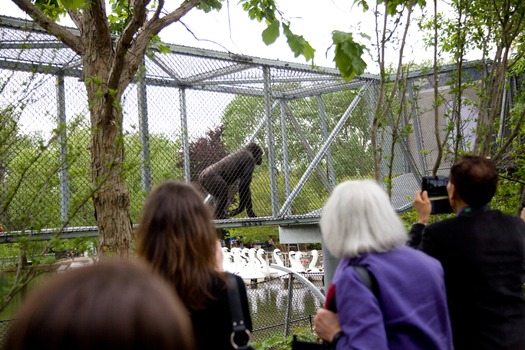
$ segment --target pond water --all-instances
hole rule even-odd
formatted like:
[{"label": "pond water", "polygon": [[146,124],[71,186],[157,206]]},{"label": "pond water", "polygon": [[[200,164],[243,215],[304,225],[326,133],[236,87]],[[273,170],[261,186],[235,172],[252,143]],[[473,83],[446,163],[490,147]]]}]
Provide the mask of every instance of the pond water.
[{"label": "pond water", "polygon": [[[4,310],[0,311],[0,320],[8,320],[13,319],[17,309],[19,308],[28,292],[33,289],[37,286],[43,281],[54,274],[52,273],[43,273],[34,278],[29,284],[26,289],[17,294],[9,304]],[[0,272],[0,299],[8,292],[14,282],[16,274],[15,272]]]},{"label": "pond water", "polygon": [[[322,305],[311,290],[295,279],[290,291],[287,280],[278,278],[258,284],[257,288],[252,288],[248,286],[247,290],[254,330],[254,339],[263,339],[278,335],[283,335],[287,329],[292,329],[298,326],[303,326],[307,328],[311,328],[311,318]],[[314,281],[313,282],[318,288],[322,288],[322,281]]]}]

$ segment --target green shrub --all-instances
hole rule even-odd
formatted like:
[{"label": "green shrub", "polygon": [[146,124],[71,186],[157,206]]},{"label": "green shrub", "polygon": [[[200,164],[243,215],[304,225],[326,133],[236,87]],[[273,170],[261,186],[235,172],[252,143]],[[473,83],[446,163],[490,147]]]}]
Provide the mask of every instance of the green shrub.
[{"label": "green shrub", "polygon": [[267,339],[260,341],[254,341],[253,344],[254,347],[259,350],[290,350],[293,337],[294,334],[301,340],[306,341],[310,341],[314,342],[319,340],[313,332],[308,328],[301,327],[303,328],[298,328],[293,331],[293,334],[287,337],[281,336],[273,336]]}]

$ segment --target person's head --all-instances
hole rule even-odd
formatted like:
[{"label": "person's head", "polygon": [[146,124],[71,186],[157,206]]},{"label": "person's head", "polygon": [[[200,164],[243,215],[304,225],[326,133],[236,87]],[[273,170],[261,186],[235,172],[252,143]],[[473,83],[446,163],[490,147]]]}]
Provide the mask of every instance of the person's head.
[{"label": "person's head", "polygon": [[468,205],[475,208],[478,208],[488,204],[496,192],[498,181],[498,175],[496,167],[490,159],[477,156],[467,155],[462,157],[452,166],[449,177],[449,182],[447,186],[450,201],[453,208],[455,207],[455,201],[459,198]]},{"label": "person's head", "polygon": [[148,266],[143,263],[117,260],[108,260],[89,266],[64,272],[46,281],[32,292],[18,311],[4,343],[4,349],[15,350],[51,349],[55,350],[110,349],[169,349],[190,350],[195,349],[191,323],[188,312],[170,286]]},{"label": "person's head", "polygon": [[218,235],[212,221],[212,210],[204,201],[203,197],[192,185],[175,181],[168,181],[161,184],[150,194],[142,211],[141,219],[136,233],[137,239],[137,254],[153,266],[169,283],[173,285],[185,305],[191,309],[203,308],[207,300],[214,298],[209,290],[214,277],[224,278],[217,268],[217,254]]},{"label": "person's head", "polygon": [[344,182],[336,186],[323,208],[320,223],[321,230],[324,242],[330,252],[336,257],[356,257],[368,252],[386,252],[405,243],[407,235],[401,220],[393,208],[386,192],[373,180],[357,180]]}]

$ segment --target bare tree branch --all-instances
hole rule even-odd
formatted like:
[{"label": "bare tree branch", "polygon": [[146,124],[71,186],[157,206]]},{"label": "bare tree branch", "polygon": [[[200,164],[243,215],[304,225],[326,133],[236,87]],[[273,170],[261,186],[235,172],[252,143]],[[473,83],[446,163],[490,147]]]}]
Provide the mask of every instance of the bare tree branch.
[{"label": "bare tree branch", "polygon": [[152,17],[151,20],[157,20],[160,16],[160,14],[164,6],[165,2],[164,0],[158,0],[157,8],[156,8],[155,12]]},{"label": "bare tree branch", "polygon": [[499,159],[503,157],[511,144],[521,131],[521,127],[523,123],[525,120],[525,110],[523,110],[520,115],[511,135],[507,138],[505,142],[498,151],[491,159],[495,162],[499,160]]},{"label": "bare tree branch", "polygon": [[160,1],[153,18],[149,19],[133,41],[128,53],[124,58],[128,70],[121,75],[120,84],[121,86],[126,85],[133,79],[136,68],[140,65],[152,37],[157,35],[160,31],[169,25],[177,21],[202,2],[202,0],[189,0],[185,2],[177,9],[163,17],[155,19],[155,15],[159,14],[163,8],[159,7],[165,2]]},{"label": "bare tree branch", "polygon": [[76,36],[65,28],[59,25],[45,14],[28,0],[12,0],[18,7],[32,17],[34,21],[40,25],[44,29],[68,46],[78,54],[81,55],[83,50],[83,46],[79,37]]},{"label": "bare tree branch", "polygon": [[184,2],[181,6],[172,12],[165,16],[156,20],[149,20],[144,27],[144,31],[139,34],[142,36],[147,36],[156,35],[163,29],[169,25],[177,21],[185,15],[191,10],[202,2],[202,0],[189,0]]},{"label": "bare tree branch", "polygon": [[82,31],[82,16],[80,12],[78,11],[68,10],[67,12],[70,18],[74,23],[77,28]]},{"label": "bare tree branch", "polygon": [[143,25],[146,19],[146,9],[149,2],[148,0],[135,0],[133,7],[133,14],[131,19],[116,44],[115,57],[110,70],[108,82],[108,86],[115,89],[118,87],[127,52],[134,37],[138,31]]}]

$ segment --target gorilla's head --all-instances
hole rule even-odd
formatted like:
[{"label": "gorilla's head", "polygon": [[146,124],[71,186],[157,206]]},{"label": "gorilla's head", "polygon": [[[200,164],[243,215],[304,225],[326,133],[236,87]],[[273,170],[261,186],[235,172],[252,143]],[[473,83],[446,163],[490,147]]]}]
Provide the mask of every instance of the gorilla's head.
[{"label": "gorilla's head", "polygon": [[246,149],[250,152],[255,160],[255,162],[257,165],[261,165],[262,163],[262,155],[264,154],[263,150],[260,146],[253,142],[252,142],[247,145],[246,144]]}]

